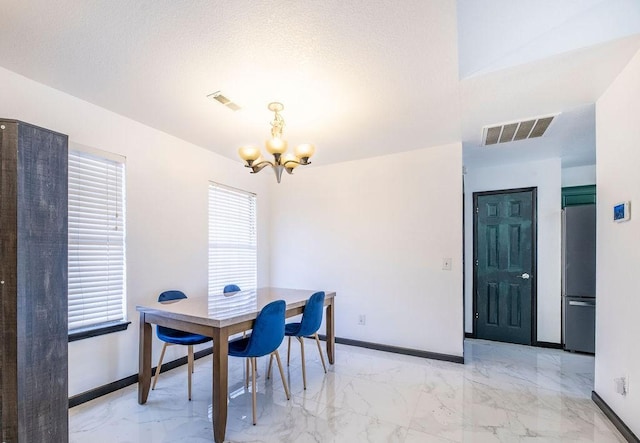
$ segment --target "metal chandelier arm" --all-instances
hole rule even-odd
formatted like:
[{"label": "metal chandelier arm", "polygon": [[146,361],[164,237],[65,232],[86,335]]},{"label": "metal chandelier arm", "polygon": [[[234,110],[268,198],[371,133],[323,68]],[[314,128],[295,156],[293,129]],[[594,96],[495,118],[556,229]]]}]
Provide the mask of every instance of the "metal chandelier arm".
[{"label": "metal chandelier arm", "polygon": [[[282,164],[286,167],[288,167],[287,164],[292,163],[293,163],[296,165],[301,165],[303,166],[311,164],[312,163],[305,158],[303,158],[298,161],[294,160],[287,160]],[[294,166],[290,168],[292,169],[296,166]]]},{"label": "metal chandelier arm", "polygon": [[268,165],[273,167],[277,166],[273,162],[265,160],[258,163],[254,163],[250,165],[245,163],[245,167],[250,168],[252,169],[251,173],[255,173],[259,172],[263,169]]}]

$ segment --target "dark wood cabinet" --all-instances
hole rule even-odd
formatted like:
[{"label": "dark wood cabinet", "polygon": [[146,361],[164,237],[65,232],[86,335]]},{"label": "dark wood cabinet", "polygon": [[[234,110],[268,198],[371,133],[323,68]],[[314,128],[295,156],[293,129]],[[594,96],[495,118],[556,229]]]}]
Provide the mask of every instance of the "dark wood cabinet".
[{"label": "dark wood cabinet", "polygon": [[3,442],[9,443],[68,442],[68,342],[67,319],[67,272],[68,136],[18,121],[0,119],[0,253],[1,257],[0,272],[0,339],[0,416]]},{"label": "dark wood cabinet", "polygon": [[596,204],[596,185],[582,185],[584,186],[563,187],[561,191],[562,195],[562,208],[573,206],[589,204]]}]

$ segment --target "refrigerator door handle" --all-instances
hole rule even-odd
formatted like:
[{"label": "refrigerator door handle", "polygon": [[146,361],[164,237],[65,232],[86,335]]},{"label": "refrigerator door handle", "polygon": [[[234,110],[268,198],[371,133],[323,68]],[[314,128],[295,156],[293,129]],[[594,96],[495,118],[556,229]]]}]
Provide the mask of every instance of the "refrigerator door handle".
[{"label": "refrigerator door handle", "polygon": [[561,269],[561,294],[562,296],[566,295],[566,210],[562,208],[561,215],[561,260],[562,264]]},{"label": "refrigerator door handle", "polygon": [[594,302],[576,301],[569,301],[569,305],[572,306],[580,306],[591,307],[595,307],[595,300]]}]

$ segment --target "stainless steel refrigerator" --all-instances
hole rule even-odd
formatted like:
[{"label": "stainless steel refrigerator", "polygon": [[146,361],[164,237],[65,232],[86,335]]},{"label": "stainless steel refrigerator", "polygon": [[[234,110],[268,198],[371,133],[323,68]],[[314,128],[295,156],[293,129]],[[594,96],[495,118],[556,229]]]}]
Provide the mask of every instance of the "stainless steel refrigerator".
[{"label": "stainless steel refrigerator", "polygon": [[564,350],[595,353],[596,275],[596,205],[590,205],[569,206],[563,209],[562,222],[562,259],[563,263],[562,276],[563,323]]}]

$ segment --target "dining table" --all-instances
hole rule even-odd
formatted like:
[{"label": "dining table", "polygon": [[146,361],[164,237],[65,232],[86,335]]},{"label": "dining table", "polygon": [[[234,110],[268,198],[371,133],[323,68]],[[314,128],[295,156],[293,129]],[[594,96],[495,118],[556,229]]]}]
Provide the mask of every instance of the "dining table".
[{"label": "dining table", "polygon": [[[226,294],[220,293],[191,297],[168,303],[155,302],[135,307],[140,314],[139,349],[138,404],[147,403],[152,375],[152,324],[168,327],[213,338],[212,353],[213,363],[212,378],[212,404],[213,438],[216,443],[224,443],[227,419],[228,378],[228,341],[232,336],[252,329],[253,323],[261,309],[270,302],[283,299],[286,303],[286,317],[292,317],[303,313],[305,305],[309,298],[316,290],[293,289],[287,288],[263,287],[256,289],[239,291]],[[325,291],[325,305],[326,349],[329,363],[334,365],[335,353],[334,317],[335,313],[335,291]]]}]

